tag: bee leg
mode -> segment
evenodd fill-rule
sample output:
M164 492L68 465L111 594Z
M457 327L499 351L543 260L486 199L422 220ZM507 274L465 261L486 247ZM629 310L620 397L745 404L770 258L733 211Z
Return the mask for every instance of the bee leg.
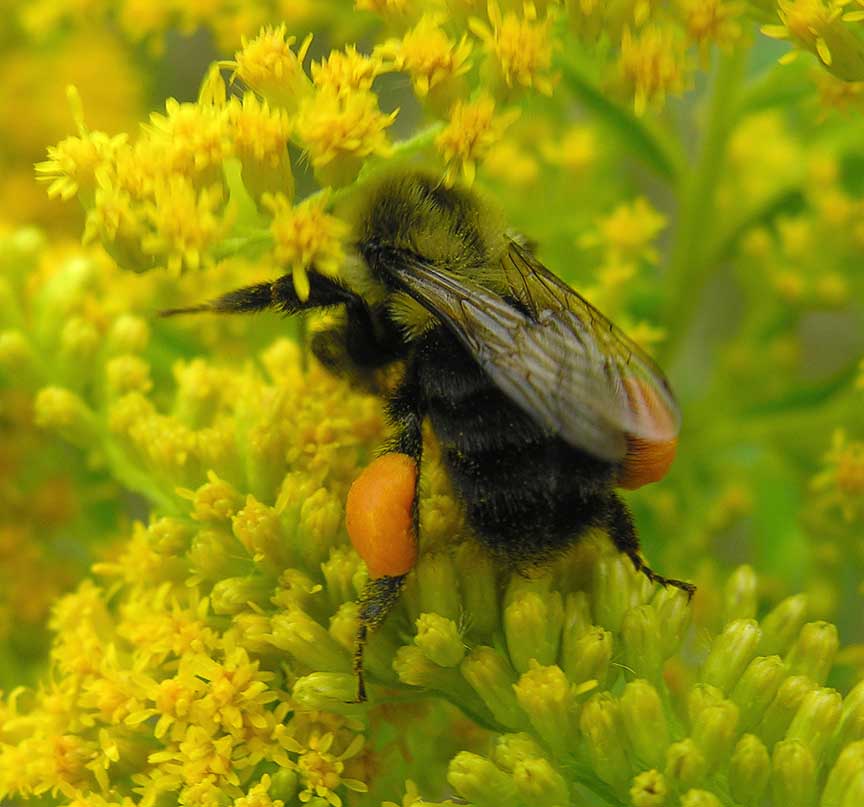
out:
M639 543L631 515L625 504L617 496L613 495L609 499L604 526L617 549L628 556L637 572L644 574L648 579L665 587L670 586L677 588L686 592L689 601L697 589L692 583L662 576L652 570L644 561L639 552Z
M368 633L380 625L398 601L406 575L399 576L385 576L367 581L359 600L359 624L355 637L352 668L357 686L355 702L361 703L367 701L363 663L365 646L368 638Z
M423 417L415 366L409 363L403 381L388 401L388 417L396 428L395 436L385 445L384 454L394 452L407 455L413 460L417 469L412 506L413 537L416 541L419 534L419 498L418 494L422 455L422 423ZM391 610L398 602L406 574L395 576L382 576L368 580L361 594L359 605L359 623L355 638L352 669L357 682L356 702L365 702L367 698L365 686L363 661L365 646L370 632L381 625Z

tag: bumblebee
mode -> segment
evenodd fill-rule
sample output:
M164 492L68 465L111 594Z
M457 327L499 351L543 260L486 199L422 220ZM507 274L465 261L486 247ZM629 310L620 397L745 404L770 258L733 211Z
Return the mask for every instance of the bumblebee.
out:
M632 517L614 488L632 488L663 477L674 456L681 416L666 377L648 355L581 296L539 262L527 241L505 229L498 215L481 198L464 189L446 187L422 172L401 172L377 181L353 214L353 253L339 280L309 270L309 298L299 300L291 276L235 290L201 306L164 313L278 311L287 315L336 306L345 312L339 325L314 337L311 349L326 366L365 377L398 361L404 368L399 385L385 396L394 436L348 494L348 531L370 569L370 579L362 595L354 658L359 700L365 700L362 660L367 633L380 624L399 597L402 584L416 557L418 516L417 487L423 455L422 425L427 419L441 447L443 460L474 534L492 553L518 569L544 563L570 546L591 527L604 528L617 548L649 579L693 593L693 585L659 576L643 563Z

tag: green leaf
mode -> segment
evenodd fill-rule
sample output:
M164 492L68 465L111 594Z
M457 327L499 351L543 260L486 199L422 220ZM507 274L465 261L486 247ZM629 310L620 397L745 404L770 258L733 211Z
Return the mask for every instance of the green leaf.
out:
M681 170L681 160L671 147L649 123L646 119L638 117L631 111L613 102L576 67L572 64L566 62L562 67L564 81L575 97L603 124L618 137L628 150L638 157L658 174L673 184L677 183Z

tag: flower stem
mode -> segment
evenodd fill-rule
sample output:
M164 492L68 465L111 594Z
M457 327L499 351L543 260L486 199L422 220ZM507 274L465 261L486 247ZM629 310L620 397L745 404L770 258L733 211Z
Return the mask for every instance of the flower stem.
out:
M684 175L681 191L678 224L670 255L668 272L670 291L665 321L674 324L674 330L666 347L667 352L674 354L690 330L690 324L697 308L696 303L712 268L707 263L712 236L711 231L714 220L717 184L723 170L729 136L735 123L737 99L748 49L742 47L728 53L720 52L711 95L706 132L694 171Z

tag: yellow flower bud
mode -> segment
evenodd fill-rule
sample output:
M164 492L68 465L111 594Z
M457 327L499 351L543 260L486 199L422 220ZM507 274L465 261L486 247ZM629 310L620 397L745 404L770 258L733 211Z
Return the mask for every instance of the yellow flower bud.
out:
M758 804L768 784L771 773L771 760L764 743L753 734L745 734L739 740L731 757L728 776L730 790L734 799L745 805L753 805Z
M679 788L684 788L700 784L707 774L708 766L704 756L691 737L671 744L667 750L665 768L664 772L667 780Z
M786 807L809 807L814 800L817 777L817 766L813 756L805 743L796 739L778 742L774 750L772 760L772 792L774 803Z
M818 684L824 683L834 661L839 644L837 629L833 624L825 622L813 622L804 626L797 640L790 649L785 660L790 673L806 675Z
M232 527L235 536L256 561L265 560L278 570L288 565L290 556L285 536L276 510L256 500L253 496L248 495L245 506L232 517Z
M624 657L626 665L638 676L654 681L659 679L664 661L660 639L661 631L656 612L651 605L641 605L627 611L622 622L621 635L624 646Z
M579 726L584 738L591 764L597 776L616 790L626 791L631 775L630 763L627 756L628 742L624 729L620 706L613 696L606 691L595 695L584 704L579 721Z
M529 734L522 733L499 735L496 739L492 757L496 765L506 772L512 773L518 764L527 760L545 758L545 753L539 745Z
M549 590L548 585L538 581L537 585L526 585L525 581L514 578L506 597L503 618L506 639L509 653L514 666L520 673L527 671L532 659L542 665L552 664L557 658L563 618L563 601L559 592Z
M633 807L663 807L667 804L668 789L664 776L655 768L638 774L633 780L629 793Z
M821 807L840 807L844 804L843 799L855 781L864 778L864 740L859 740L846 746L840 754L829 774L822 794Z
M537 732L550 748L559 753L573 746L575 739L575 721L577 713L577 704L571 684L558 666L542 666L533 661L528 671L522 675L514 689L519 704L526 714Z
M840 719L842 704L842 699L839 693L832 689L819 688L806 694L785 735L786 740L798 739L807 744L817 764L821 759Z
M629 559L617 554L613 556L604 556L598 559L593 569L594 612L597 624L614 632L620 630L625 613L632 607L641 603L641 583Z
M273 589L272 582L260 577L231 577L216 581L211 591L210 600L214 613L221 614L235 614L249 607L250 603L262 606L267 604Z
M847 694L843 701L839 724L829 745L828 756L829 763L836 759L841 750L850 743L864 737L864 681L861 681Z
M755 620L741 619L729 623L714 641L703 668L702 680L719 688L725 693L730 692L741 676L747 666L754 657L761 638L761 630Z
M338 714L355 715L363 711L363 707L353 703L356 696L356 682L352 674L336 672L315 672L297 679L291 692L299 708L305 710L324 710Z
M149 328L145 320L140 317L129 314L121 314L112 324L107 335L106 346L107 351L112 354L136 353L142 351L146 348L150 335Z
M458 628L454 621L436 614L424 613L416 620L417 630L414 642L430 660L442 667L454 667L460 664L465 655L465 647Z
M106 365L106 380L109 393L116 396L120 396L132 392L148 393L153 385L150 376L150 365L138 356L133 354L123 354L110 359Z
M464 587L462 594L465 624L468 635L482 637L490 635L498 627L499 619L498 605L499 601L495 563L488 552L472 541L464 541L456 550L454 561L460 577L465 580L470 580L470 585Z
M637 759L642 763L656 768L663 764L670 739L669 726L659 694L652 684L642 679L638 679L627 684L624 688L620 698L621 716L630 744Z
M565 633L564 650L562 654L562 666L567 676L573 683L578 684L593 680L597 681L598 686L604 686L608 677L613 651L613 636L610 632L601 628L592 628L580 635L576 641L569 640Z
M230 519L242 505L242 498L238 491L228 482L219 478L213 471L208 471L208 482L201 486L194 492L184 492L186 496L192 500L193 509L192 517L199 521L208 522L216 522Z
M818 687L811 679L804 676L791 676L784 681L779 688L776 696L766 711L758 728L758 733L770 748L783 737L794 716L807 694Z
M84 448L90 448L98 439L98 429L94 414L79 396L64 387L49 386L41 389L37 394L34 406L35 412L35 422L39 427L56 431L71 443Z
M723 590L724 602L723 614L725 623L737 619L752 619L756 617L757 599L757 580L756 575L752 567L748 565L741 565L728 578Z
M354 586L354 580L361 563L359 557L351 546L338 546L331 549L328 559L321 566L325 581L325 592L332 607L336 607L347 601L355 599L360 593Z
M517 807L521 804L513 778L502 771L490 761L473 753L463 751L456 755L449 765L447 776L447 781L461 796L479 807Z
M737 737L738 707L730 701L724 700L715 704L709 705L702 709L697 719L694 723L692 735L693 739L705 758L709 771L714 769L728 758Z
M18 330L7 330L0 333L0 370L4 370L18 379L27 378L34 373L36 365L36 355L31 344L22 332Z
M188 555L191 568L200 577L209 581L216 581L227 577L236 572L236 561L237 549L235 539L228 532L218 529L200 529L193 537Z
M525 804L542 805L549 805L549 807L569 807L570 803L569 788L566 781L552 766L549 761L543 758L531 758L518 763L513 770L512 777L519 795Z
M806 618L808 607L806 595L800 594L786 598L761 620L762 638L758 651L763 655L782 654L786 652L803 626Z
M461 608L460 588L455 568L451 557L445 553L422 554L416 567L416 576L419 604L419 612L436 613L454 621L459 621Z
M651 603L656 612L659 623L663 628L660 634L660 641L663 657L667 658L677 652L690 622L691 614L690 600L686 592L670 586L657 591Z
M276 614L271 618L271 629L270 642L277 647L290 653L299 662L312 670L326 672L349 672L351 668L350 654L332 638L325 628L299 609L291 609L285 612Z
M464 678L483 701L499 723L512 728L519 728L527 723L525 716L520 708L514 691L517 675L508 662L495 648L484 646L479 646L472 649L463 661L460 668Z
M732 691L731 698L739 706L741 717L741 729L747 731L756 726L775 697L780 686L787 675L786 667L779 656L760 656L752 660Z
M93 356L99 348L101 340L100 334L92 321L83 317L73 316L64 323L60 335L60 356L67 361L77 362L86 360Z
M716 795L708 791L697 789L691 789L681 797L680 807L722 807L721 801Z

